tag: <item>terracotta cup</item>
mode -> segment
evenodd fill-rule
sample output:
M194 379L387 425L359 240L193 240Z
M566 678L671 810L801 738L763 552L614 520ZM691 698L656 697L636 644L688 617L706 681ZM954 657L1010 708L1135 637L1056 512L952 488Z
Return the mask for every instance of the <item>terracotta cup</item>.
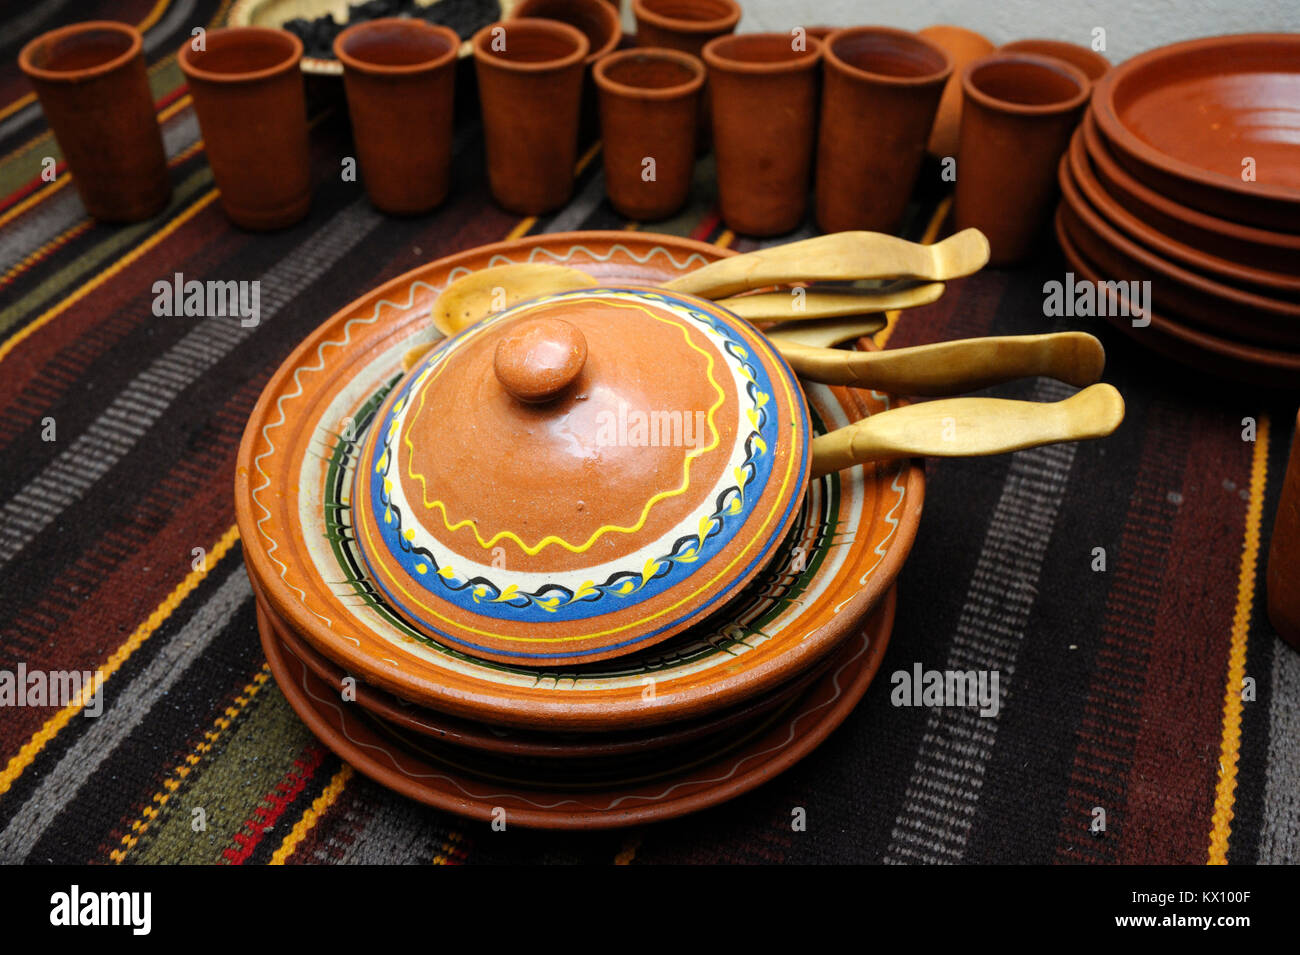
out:
M994 44L978 33L958 26L948 25L936 25L917 31L920 36L943 49L948 55L954 70L945 85L928 143L928 152L936 158L955 157L957 153L963 95L961 78L965 67L971 62L994 52Z
M334 55L344 66L344 85L361 174L368 196L379 210L398 215L423 213L439 205L447 195L450 180L455 74L460 38L453 30L412 18L386 18L360 23L345 30L334 40Z
M1056 170L1091 91L1087 76L1077 68L1057 59L1022 53L997 53L970 63L963 75L964 98L956 172L954 215L956 229L975 227L984 232L990 243L993 265L1011 264L1026 256L1046 220L1056 195Z
M540 18L558 21L574 27L587 37L590 49L584 60L588 66L617 47L622 36L622 29L617 7L606 0L522 0L513 10L511 18Z
M633 0L633 12L637 28L637 44L646 47L674 49L700 57L706 44L717 37L734 33L742 13L739 3L734 0ZM705 152L709 148L711 132L710 99L707 90L701 95L697 129L697 152Z
M1297 429L1292 438L1288 464L1284 476L1280 500L1273 527L1266 571L1267 607L1270 620L1281 637L1295 649L1300 650L1300 416L1297 417Z
M720 211L725 222L733 231L756 236L779 235L801 224L806 210L817 110L818 69L821 56L821 42L808 36L802 49L794 49L790 33L757 33L718 37L703 50L709 73L713 137L716 155Z
M1089 47L1058 40L1033 38L1014 41L999 48L1001 52L1018 52L1035 54L1057 58L1077 67L1085 73L1091 83L1095 83L1110 70L1112 65L1108 59Z
M572 193L585 59L590 46L585 36L573 26L545 19L517 19L484 26L472 39L486 143L489 183L493 197L503 208L521 215L538 215L564 206Z
M901 220L921 166L938 104L953 66L944 50L909 32L881 27L856 27L832 32L823 45L823 85L816 168L816 219L822 231L865 230L893 233Z
M140 32L124 23L94 20L49 31L26 44L18 55L21 68L31 81L87 211L95 219L108 222L128 222L146 219L163 210L171 197L171 186L163 145L147 77Z
M677 211L687 201L694 165L698 103L705 76L704 66L696 57L679 51L651 48L634 48L602 58L593 69L599 96L606 190L612 205L620 214L635 220L660 220Z
M310 160L303 81L299 66L303 48L300 39L286 31L257 27L237 27L207 31L202 51L194 48L190 39L181 45L177 58L188 80L209 161L226 215L239 226L258 231L284 228L302 219L309 211L311 196Z

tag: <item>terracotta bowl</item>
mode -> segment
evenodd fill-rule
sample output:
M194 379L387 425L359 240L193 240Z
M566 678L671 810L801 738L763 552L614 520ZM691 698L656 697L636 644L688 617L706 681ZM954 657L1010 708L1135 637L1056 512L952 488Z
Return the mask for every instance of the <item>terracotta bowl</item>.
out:
M1295 133L1300 124L1300 34L1247 34L1200 39L1171 45L1139 55L1109 73L1096 85L1094 108L1097 124L1122 167L1153 190L1206 213L1268 229L1300 232L1300 142ZM1255 181L1243 181L1244 161L1254 159Z
M1033 38L1014 41L1003 45L1000 50L1006 52L1022 52L1050 56L1068 63L1082 70L1091 82L1095 84L1099 80L1111 69L1112 65L1109 60L1098 52L1088 47L1073 43L1052 39Z
M1106 319L1136 342L1188 367L1207 374L1259 387L1294 390L1300 388L1300 352L1275 350L1247 344L1214 335L1153 312L1149 326L1137 328L1125 317ZM1056 233L1069 267L1084 280L1095 283L1105 280L1118 280L1123 276L1106 272L1086 258L1074 240L1063 205L1055 219Z
M1128 281L1150 281L1155 307L1195 324L1208 331L1242 341L1286 347L1300 346L1300 304L1267 297L1218 282L1182 267L1126 237L1104 219L1086 199L1073 178L1067 157L1063 157L1058 175L1063 197L1062 211L1072 238L1082 254L1109 276Z
M1091 110L1080 127L1092 169L1107 192L1132 213L1159 231L1196 249L1238 264L1288 274L1300 273L1300 235L1256 228L1206 214L1176 202L1156 192L1129 174L1116 161L1097 129Z
M1108 221L1126 235L1157 254L1191 270L1245 291L1294 300L1300 297L1300 276L1241 265L1198 250L1150 226L1107 192L1095 175L1080 129L1073 137L1069 154L1070 169L1076 184L1087 199Z
M920 519L924 480L920 462L900 461L847 471L812 482L774 570L764 574L715 620L656 649L610 662L562 669L513 666L478 660L420 637L377 597L348 533L349 492L357 449L380 405L401 374L402 357L412 344L436 335L427 318L433 301L447 284L470 271L508 262L552 262L583 269L602 283L653 285L730 253L705 243L645 232L551 233L474 249L427 264L364 295L328 320L293 352L268 384L246 429L236 472L236 508L251 576L264 588L268 603L297 634L337 665L393 695L464 718L545 731L609 731L670 723L726 708L774 689L828 656L890 589L908 553ZM830 429L898 403L886 394L810 386L805 389L816 430ZM796 546L802 558L798 572L789 573Z

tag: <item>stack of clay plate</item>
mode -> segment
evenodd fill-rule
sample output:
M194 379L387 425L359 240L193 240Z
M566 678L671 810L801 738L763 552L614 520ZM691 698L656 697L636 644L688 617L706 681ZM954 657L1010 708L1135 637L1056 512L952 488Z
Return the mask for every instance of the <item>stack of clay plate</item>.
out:
M429 321L432 303L450 282L475 270L508 263L560 263L588 272L603 285L654 286L729 253L703 243L645 232L548 234L474 249L423 266L374 290L322 323L272 377L250 420L237 463L236 502L245 560L257 597L262 642L279 687L313 732L359 771L411 798L474 818L534 827L591 829L673 817L727 800L773 777L819 744L857 704L879 667L894 618L893 587L919 523L924 477L915 460L857 467L810 482L797 466L808 436L884 410L895 400L879 393L809 385L788 389L754 340L697 356L708 380L675 380L691 361L663 356L664 372L644 377L658 354L626 355L610 348L597 323L587 326L593 382L607 373L719 396L694 406L735 408L707 445L727 451L714 470L702 451L692 478L716 521L669 522L674 502L647 501L641 524L661 535L630 549L604 527L586 539L571 530L600 509L611 488L633 504L644 490L614 455L588 493L567 477L542 497L533 485L568 465L561 459L516 460L502 450L536 436L523 406L510 405L481 354L468 379L439 391L434 386L443 366L473 359L474 335L465 333L404 374L404 355L437 335ZM568 587L535 586L525 557L541 548L543 524L579 552L591 544L635 568ZM474 568L438 549L458 533L512 538L520 545L502 563ZM674 626L630 641L608 636L627 626L624 617L584 611L636 603L640 596ZM725 558L729 587L675 597L673 567ZM757 540L762 560L723 540L728 523L770 506L773 517ZM446 492L419 512L437 533L424 542L409 522L427 477ZM406 415L420 415L421 453L403 457ZM582 410L560 422L539 411L535 427L564 439ZM664 301L662 348L682 340ZM441 588L449 595L428 614L411 612ZM604 397L595 386L580 396L597 407ZM756 481L762 468L794 478ZM668 559L654 556L665 539L674 542Z
M1059 170L1063 196L1055 228L1078 281L1150 282L1150 324L1137 323L1112 300L1108 317L1136 340L1201 371L1261 385L1300 388L1300 35L1260 34L1208 38L1175 44L1142 54L1112 71L1097 85L1090 108Z

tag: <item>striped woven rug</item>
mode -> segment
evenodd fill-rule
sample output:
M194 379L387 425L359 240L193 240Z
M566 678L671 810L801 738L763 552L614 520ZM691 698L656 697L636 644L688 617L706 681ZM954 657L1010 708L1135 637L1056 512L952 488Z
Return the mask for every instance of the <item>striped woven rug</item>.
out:
M1102 336L1111 357L1107 375L1128 400L1128 421L1112 439L985 460L930 462L925 513L916 546L901 578L899 618L881 675L909 669L997 668L1006 698L995 719L963 709L894 708L883 677L844 724L812 756L751 794L691 818L623 832L550 834L475 825L395 796L356 773L313 739L280 694L262 658L233 515L232 476L240 432L264 383L296 342L345 302L418 264L477 244L549 230L631 228L604 203L597 145L585 152L572 204L553 217L517 219L494 207L485 192L481 135L469 108L458 136L455 195L435 215L403 221L381 217L336 169L351 147L337 88L312 89L315 206L300 226L264 237L238 232L223 219L174 50L194 26L220 24L227 6L211 0L46 0L0 13L0 596L0 670L97 670L105 674L103 716L86 720L77 707L8 707L0 711L0 861L93 863L836 862L1254 863L1300 861L1300 657L1277 640L1263 612L1263 564L1296 405L1204 378L1158 360L1094 320L1044 319L1042 286L1066 268L1049 241L1035 263L954 283L940 302L891 322L878 339L893 347L967 336L1085 328ZM170 208L148 224L109 228L89 222L66 174L45 183L40 164L60 153L15 63L22 42L61 23L103 16L140 25L176 190ZM179 271L188 278L253 279L272 274L300 279L265 303L255 329L151 315L152 284ZM744 249L711 208L711 170L702 163L693 207L658 229ZM903 231L918 240L941 231L948 200L929 171ZM995 390L1000 396L1055 400L1066 389L1032 381ZM791 831L792 808L806 809L807 831ZM1254 442L1242 440L1245 417L1258 422ZM1106 551L1106 570L1093 570L1096 547Z

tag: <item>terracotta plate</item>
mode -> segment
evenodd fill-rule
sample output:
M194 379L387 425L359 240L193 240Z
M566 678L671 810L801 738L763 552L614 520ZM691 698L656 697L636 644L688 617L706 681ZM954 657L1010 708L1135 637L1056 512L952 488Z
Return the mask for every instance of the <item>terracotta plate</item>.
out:
M349 764L382 785L417 801L473 819L488 821L502 808L508 825L552 829L610 828L665 820L716 805L748 791L786 770L822 742L848 715L866 691L881 663L893 623L896 600L891 590L859 631L840 646L828 671L807 693L770 718L761 728L733 740L670 754L651 763L628 763L620 777L607 771L590 783L538 785L544 777L528 763L476 759L427 740L413 740L357 708L340 703L336 693L266 630L261 640L273 674L292 707L321 741Z
M666 644L612 662L555 670L491 663L437 643L412 630L379 599L363 572L351 534L349 493L357 446L385 396L401 374L401 356L419 337L436 335L426 317L439 290L468 271L506 262L555 261L588 271L604 283L654 284L727 253L703 243L648 233L611 232L544 235L470 250L421 267L365 295L325 322L289 357L267 385L243 437L236 475L236 507L247 564L270 604L299 636L344 669L406 700L473 720L526 728L607 731L672 722L722 709L777 687L823 658L892 586L913 541L920 516L924 481L920 462L906 461L853 469L812 482L780 551L738 601ZM806 388L814 428L831 429L896 404L889 395L817 386Z
M1193 322L1210 332L1254 343L1287 347L1300 345L1300 304L1227 285L1185 268L1128 238L1104 219L1081 192L1071 172L1068 155L1062 157L1059 173L1064 213L1079 250L1117 280L1151 282L1151 293L1156 307Z
M1199 371L1257 386L1293 389L1300 388L1300 353L1272 350L1244 344L1215 336L1184 325L1172 318L1152 313L1149 327L1135 328L1127 317L1108 318L1115 326L1141 344ZM1095 283L1102 280L1104 274L1083 255L1073 238L1062 209L1057 212L1055 223L1056 233L1068 264L1082 278Z
M1294 300L1300 296L1300 276L1236 263L1196 249L1162 232L1145 222L1108 193L1094 174L1094 168L1086 150L1082 130L1077 130L1073 138L1069 152L1069 166L1075 184L1107 221L1128 236L1162 257L1191 270L1202 273L1229 286L1265 296L1274 296Z
M284 646L341 697L345 688L353 692L355 704L390 724L449 744L475 750L540 759L572 759L628 756L702 740L752 722L797 697L817 680L831 661L825 661L776 690L732 708L697 719L639 731L575 734L532 732L464 720L409 703L358 680L346 688L343 681L348 675L289 630L258 594L259 625L268 629Z
M1156 191L1207 213L1263 227L1295 232L1300 228L1300 34L1246 34L1204 38L1170 45L1133 57L1098 82L1092 102L1099 128L1125 169ZM1242 175L1253 171L1253 182Z
M1249 267L1268 269L1285 274L1300 273L1300 235L1257 228L1209 215L1182 205L1154 191L1125 171L1115 160L1096 128L1095 120L1090 110L1080 127L1093 168L1106 190L1127 209L1152 227L1194 248Z

